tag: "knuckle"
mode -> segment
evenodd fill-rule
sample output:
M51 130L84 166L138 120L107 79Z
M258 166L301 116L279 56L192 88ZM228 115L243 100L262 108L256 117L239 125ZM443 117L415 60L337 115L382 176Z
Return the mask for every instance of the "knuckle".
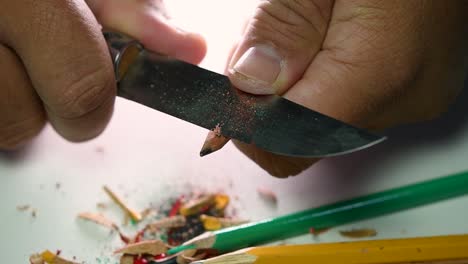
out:
M16 149L20 147L33 138L41 131L45 124L45 120L42 113L35 116L26 119L10 121L0 121L0 149L7 150L12 150Z
M331 11L331 6L316 3L325 1L311 0L297 0L293 1L281 0L269 0L261 2L258 6L250 24L250 28L255 34L254 38L271 40L276 45L287 50L290 49L298 49L308 47L312 44L321 43L321 41L316 41L324 38Z
M108 102L109 98L115 96L115 82L111 73L104 68L99 69L99 70L88 73L78 75L72 80L68 80L64 81L66 89L61 95L56 95L56 102L52 105L48 105L49 110L58 116L65 119L78 119L85 116L98 108L102 105Z

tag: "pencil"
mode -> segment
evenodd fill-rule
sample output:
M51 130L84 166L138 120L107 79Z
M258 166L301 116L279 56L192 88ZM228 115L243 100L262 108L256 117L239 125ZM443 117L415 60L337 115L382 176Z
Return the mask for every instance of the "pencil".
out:
M186 249L201 248L212 248L222 252L228 252L247 247L308 233L311 228L318 230L334 227L343 224L388 214L428 204L463 195L468 194L468 172L463 172L426 181L355 198L320 207L257 222L253 222L212 232L208 232L168 251L171 255Z
M200 156L202 157L204 156L212 153L219 150L226 144L230 141L230 138L226 137L221 134L221 128L218 124L213 130L208 133L204 143L200 152Z
M191 264L220 264L224 263L235 264L259 264L263 263L274 264L307 263L312 263L341 264L345 263L362 264L373 264L434 263L441 264L468 263L468 235L454 235L450 236L443 236L400 239L376 240L353 242L329 243L302 245L272 246L264 247L248 248L209 259L194 262Z

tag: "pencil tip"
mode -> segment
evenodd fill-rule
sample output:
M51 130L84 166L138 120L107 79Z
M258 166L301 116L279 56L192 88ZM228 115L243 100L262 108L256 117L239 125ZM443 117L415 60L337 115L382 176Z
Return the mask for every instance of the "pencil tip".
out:
M200 157L202 157L212 153L214 151L210 148L203 148L200 152Z

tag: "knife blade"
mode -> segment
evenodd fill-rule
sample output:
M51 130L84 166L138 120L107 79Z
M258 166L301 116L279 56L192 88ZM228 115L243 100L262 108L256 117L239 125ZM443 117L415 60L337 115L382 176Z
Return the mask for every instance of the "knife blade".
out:
M277 95L254 95L243 92L233 86L228 77L173 58L146 50L137 41L116 32L104 32L114 63L119 96L210 130L219 126L223 135L277 154L301 157L323 157L334 156L352 152L366 148L383 141L385 137L373 134L302 106Z

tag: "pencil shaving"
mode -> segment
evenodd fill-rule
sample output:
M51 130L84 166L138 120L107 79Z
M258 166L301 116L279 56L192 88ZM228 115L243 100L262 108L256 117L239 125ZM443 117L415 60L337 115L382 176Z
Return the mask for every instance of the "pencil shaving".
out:
M261 198L268 202L269 202L275 205L277 204L277 199L278 201L276 194L270 189L263 187L259 187L258 189L257 187L257 192Z
M244 220L216 217L205 215L201 215L200 218L203 224L205 229L209 231L213 231L218 230L224 228L235 226L247 223L248 221Z
M148 224L146 228L147 230L151 232L155 232L162 228L172 228L183 227L187 223L186 218L185 216L178 215L176 216L168 217L160 219Z
M149 217L157 214L157 211L154 209L152 208L148 208L144 210L141 213L142 220L143 219L145 219Z
M32 207L29 205L19 205L16 207L17 211L23 212L28 210Z
M103 186L104 191L108 194L111 199L123 210L129 215L132 220L138 222L142 220L142 217L140 213L139 213L135 210L129 207L123 200L123 199L114 192L108 187L107 186Z
M32 254L29 259L30 263L31 264L45 264L45 262L41 255L36 253L37 254Z
M153 255L159 255L166 252L167 251L167 247L166 245L163 241L159 240L149 240L145 241L129 244L122 248L115 251L114 253L116 254L123 253L121 254L136 255L140 255L147 254L155 256Z
M229 196L228 196L224 194L216 194L214 200L215 198L215 209L219 211L223 211L229 204L230 200Z
M134 264L134 257L130 255L125 255L125 254L121 256L120 260L120 264Z
M374 229L367 228L364 228L360 229L354 229L346 231L339 231L340 235L350 238L359 238L374 237L377 235L377 231Z
M199 252L195 249L190 249L182 252L177 256L176 261L179 264L189 264L195 261L201 260L205 258L207 255L207 253L206 252L202 252L198 254L196 253Z
M191 200L181 206L180 210L180 214L186 216L196 214L200 212L200 210L206 207L213 205L215 201L215 196L213 195L207 195L200 198Z
M119 229L117 225L112 221L101 214L96 214L88 212L83 212L77 215L81 219L85 220L90 221L99 225L110 228L111 229L117 230Z
M44 263L51 264L80 264L77 262L71 261L63 258L55 254L48 250L47 250L39 254L34 254L30 256L30 263L33 264L46 264Z

